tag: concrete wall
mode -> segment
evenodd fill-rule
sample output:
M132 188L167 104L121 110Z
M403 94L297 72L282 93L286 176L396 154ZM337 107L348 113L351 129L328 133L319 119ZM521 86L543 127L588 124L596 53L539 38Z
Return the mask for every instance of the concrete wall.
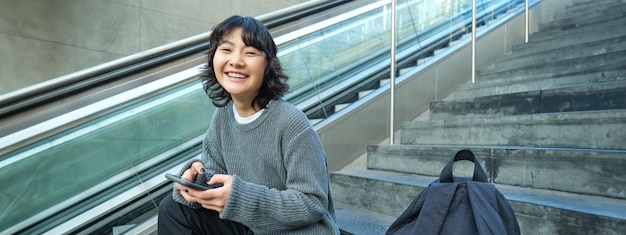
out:
M182 1L160 0L0 0L0 95L46 80L93 66L207 31L228 16L236 14L247 16L257 16L289 6L308 1L306 0L273 0L261 1L239 0L186 0Z

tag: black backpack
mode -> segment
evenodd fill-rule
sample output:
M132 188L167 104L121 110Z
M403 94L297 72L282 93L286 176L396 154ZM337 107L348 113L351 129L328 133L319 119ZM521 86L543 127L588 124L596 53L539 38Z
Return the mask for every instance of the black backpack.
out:
M423 191L418 196L409 206L392 224L387 231L386 235L415 234L495 234L499 235L506 234L520 234L519 224L509 203L493 184L487 182L487 176L472 152L468 150L460 150L446 165L443 169L438 180L434 181ZM453 163L459 160L468 160L474 162L474 172L472 178L452 176Z

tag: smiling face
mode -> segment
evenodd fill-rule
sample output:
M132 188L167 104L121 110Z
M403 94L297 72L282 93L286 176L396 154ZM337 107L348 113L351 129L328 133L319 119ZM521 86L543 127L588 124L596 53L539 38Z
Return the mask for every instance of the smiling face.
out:
M253 99L258 95L263 82L267 62L265 54L256 48L246 45L242 39L242 28L236 28L223 37L218 45L213 58L213 68L218 82L231 96L235 103L251 105Z

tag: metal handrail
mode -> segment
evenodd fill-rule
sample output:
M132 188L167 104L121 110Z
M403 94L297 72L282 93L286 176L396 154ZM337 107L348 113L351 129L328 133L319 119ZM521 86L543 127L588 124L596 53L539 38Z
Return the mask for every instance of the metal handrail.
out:
M389 117L390 121L389 144L392 145L394 144L394 123L395 117L394 119L395 109L395 98L396 64L396 23L397 19L396 14L396 1L392 1L391 8L391 29L390 42L391 40L390 57L390 108Z

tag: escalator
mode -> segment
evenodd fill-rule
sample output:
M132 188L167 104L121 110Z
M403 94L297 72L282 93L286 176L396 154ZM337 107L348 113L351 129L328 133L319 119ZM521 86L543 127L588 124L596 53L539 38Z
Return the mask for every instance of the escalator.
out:
M199 155L202 136L209 124L214 110L203 91L198 78L206 47L204 35L177 46L143 57L140 61L128 58L113 67L102 66L69 81L56 80L49 91L38 87L20 98L1 99L0 124L4 127L0 136L0 178L3 182L0 218L0 231L4 234L57 234L74 233L111 234L115 230L148 231L154 228L154 216L160 198L169 193L172 187L163 176L164 172L177 173L183 163ZM389 70L389 1L319 1L322 3L280 13L280 17L268 17L264 20L279 46L279 57L290 78L290 92L284 97L305 112L318 130L333 120L340 121L342 107L357 103L365 96L374 96L377 90L385 89ZM398 15L398 68L404 70L416 66L469 33L471 6L469 1L408 1L399 2ZM518 8L522 1L490 1L479 1L480 21L483 25L512 9Z

